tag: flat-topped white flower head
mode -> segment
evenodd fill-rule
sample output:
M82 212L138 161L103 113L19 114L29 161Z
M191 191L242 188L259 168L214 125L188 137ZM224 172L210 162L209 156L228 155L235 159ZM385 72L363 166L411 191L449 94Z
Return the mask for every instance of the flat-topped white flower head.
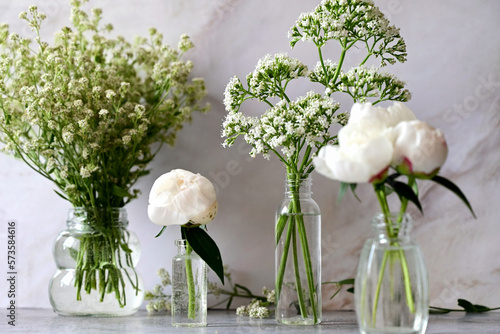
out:
M217 212L217 202L215 189L212 183L206 178L200 175L181 169L175 169L170 172L162 175L155 181L150 192L149 198L148 215L151 221L156 224L166 226L172 225L199 224L206 224L210 222L214 219Z

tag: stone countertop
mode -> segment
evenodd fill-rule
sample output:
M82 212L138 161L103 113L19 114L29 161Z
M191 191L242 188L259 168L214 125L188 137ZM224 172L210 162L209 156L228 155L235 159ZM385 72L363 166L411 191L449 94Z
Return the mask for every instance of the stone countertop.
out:
M83 333L202 333L218 334L273 333L321 333L354 334L359 333L354 312L346 311L328 311L323 313L323 322L317 326L287 326L277 325L273 319L252 319L236 316L234 311L216 310L209 311L208 318L208 326L201 328L173 328L170 323L170 317L164 313L149 314L145 311L140 311L133 316L108 318L74 317L66 317L58 316L49 309L20 309L16 315L16 324L15 328L7 324L5 317L0 326L0 333L66 333L70 334ZM481 314L473 314L455 313L443 315L431 315L426 334L456 334L460 333L477 334L500 334L500 311Z

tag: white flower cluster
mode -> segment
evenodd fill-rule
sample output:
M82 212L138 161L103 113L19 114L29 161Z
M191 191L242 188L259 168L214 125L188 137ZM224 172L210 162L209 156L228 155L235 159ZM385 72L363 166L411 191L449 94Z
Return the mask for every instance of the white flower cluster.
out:
M275 96L282 97L286 86L290 81L298 78L307 76L308 72L307 66L303 64L299 59L291 58L285 53L280 53L275 55L267 55L259 60L255 70L247 76L248 87L259 100L264 100L269 97ZM276 86L277 81L280 85Z
M59 31L52 46L37 37L33 46L30 40L10 33L7 25L0 25L0 107L2 114L0 121L0 141L5 144L3 149L14 155L20 155L33 168L56 183L58 189L72 189L66 197L76 206L96 206L96 198L106 206L120 206L137 195L131 188L140 176L145 174L146 165L155 156L150 144L156 142L174 144L177 130L182 128L183 123L190 120L193 111L207 111L200 103L205 94L204 80L188 78L194 63L180 60L182 53L193 46L188 37L183 34L177 51L162 43L163 36L155 29L151 29L149 39L139 38L133 46L122 37L108 38L102 35L112 29L111 25L100 26L102 11L96 8L89 14L81 9L82 1L72 0L71 26ZM33 31L38 32L45 16L34 6L19 16L28 23ZM110 180L124 191L116 191L107 185Z
M328 40L335 39L342 41L342 45L345 49L349 44L361 41L370 45L371 53L381 57L384 62L393 63L397 60L404 61L406 56L406 46L399 34L399 29L390 25L388 20L374 3L370 0L324 0L313 12L301 14L295 25L291 29L289 33L290 43L293 47L299 41L311 41L319 47L325 45ZM378 42L379 47L375 47Z
M145 300L149 301L145 308L149 312L158 312L163 310L170 311L171 309L171 296L164 293L164 288L169 285L171 285L171 280L169 272L162 268L158 270L157 275L160 277L161 283L154 286L153 291L145 291Z
M367 97L374 97L378 99L373 103L389 100L405 102L411 100L411 93L405 87L405 83L390 73L385 72L381 72L379 67L370 67L362 66L352 68L346 73L341 72L339 79L341 83L336 87L329 87L326 89L332 89L336 88L340 91L347 93L356 101L361 102L366 102Z
M229 146L233 144L236 137L243 133L246 141L253 147L250 154L253 158L257 154L261 154L268 159L271 151L281 156L286 160L291 159L303 146L316 147L321 147L325 141L330 141L329 129L332 124L339 120L334 115L339 106L330 99L310 91L305 97L301 97L287 104L283 99L259 118L246 117L240 113L228 113L223 126L223 136L227 137L225 144Z
M245 306L241 306L236 309L236 314L240 316L247 316L251 318L262 318L260 319L266 318L270 316L270 311L267 307L267 303L259 300L257 299L253 299L250 304L249 304Z

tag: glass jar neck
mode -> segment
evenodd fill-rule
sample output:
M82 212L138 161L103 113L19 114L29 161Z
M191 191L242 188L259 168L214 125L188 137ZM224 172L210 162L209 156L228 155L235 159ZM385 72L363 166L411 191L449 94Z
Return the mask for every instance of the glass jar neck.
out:
M287 175L285 186L285 194L289 197L298 196L301 198L310 198L312 193L311 189L312 183L312 179L309 173L299 173L295 174L289 173Z
M410 234L412 226L412 219L409 213L405 213L399 216L399 213L392 213L387 216L382 213L378 213L372 220L372 227L374 234L376 240L381 243L388 243L406 241L410 241Z
M109 207L111 208L88 208L77 207L69 209L67 223L69 229L85 231L90 231L101 228L127 228L128 224L127 212L125 208Z
M186 239L178 239L174 241L175 245L176 245L178 250L178 254L185 254L187 249L187 246L188 244Z

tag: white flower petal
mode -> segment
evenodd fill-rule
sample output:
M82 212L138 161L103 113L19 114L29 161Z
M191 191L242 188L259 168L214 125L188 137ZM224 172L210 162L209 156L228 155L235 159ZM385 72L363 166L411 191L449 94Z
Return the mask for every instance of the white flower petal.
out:
M393 162L396 166L404 164L410 173L417 174L431 175L439 170L446 160L448 152L446 141L443 133L439 130L422 121L414 120L416 121L403 122L399 123L394 129L395 143L395 149Z

